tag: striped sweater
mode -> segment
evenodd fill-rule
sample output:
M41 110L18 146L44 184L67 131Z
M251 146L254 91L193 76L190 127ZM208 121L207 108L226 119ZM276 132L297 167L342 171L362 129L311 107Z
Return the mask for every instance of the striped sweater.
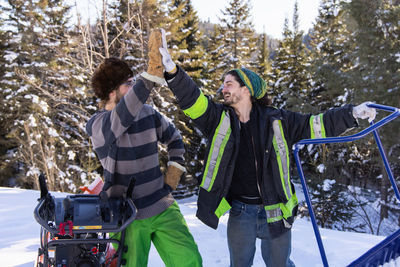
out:
M95 151L103 167L105 183L104 188L110 195L120 195L126 190L132 176L136 179L135 187L133 191L133 199L138 211L136 219L142 219L154 216L162 212L175 201L170 193L170 187L164 183L164 179L159 166L158 141L167 145L169 161L173 161L183 164L184 145L180 134L168 120L150 106L145 104L153 84L139 78L135 84L111 111L101 110L92 116L86 126L86 130L91 139Z

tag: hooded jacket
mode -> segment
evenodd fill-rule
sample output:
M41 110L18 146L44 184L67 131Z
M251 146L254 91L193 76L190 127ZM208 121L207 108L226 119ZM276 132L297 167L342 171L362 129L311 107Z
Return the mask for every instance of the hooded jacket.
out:
M303 139L337 136L349 128L357 126L357 122L352 115L352 105L331 109L324 113L318 115L304 114L254 104L258 114L258 124L260 140L257 142L262 150L262 162L257 162L257 167L262 168L258 183L263 204L266 211L271 237L276 237L290 229L297 213L298 203L294 187L290 179L290 157L292 145ZM180 67L174 76L166 75L167 82L177 99L179 105L203 133L208 141L203 173L199 189L197 217L207 225L215 229L217 228L220 217L231 208L228 194L237 157L240 140L240 122L233 108L214 102L203 94L193 81Z

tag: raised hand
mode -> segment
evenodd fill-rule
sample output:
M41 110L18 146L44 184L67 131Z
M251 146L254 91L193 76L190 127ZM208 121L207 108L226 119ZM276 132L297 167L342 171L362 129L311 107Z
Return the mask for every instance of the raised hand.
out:
M172 60L171 56L168 51L166 37L165 30L163 29L161 29L162 41L162 47L159 47L159 50L162 56L162 62L166 71L170 73L175 73L176 71L176 65Z

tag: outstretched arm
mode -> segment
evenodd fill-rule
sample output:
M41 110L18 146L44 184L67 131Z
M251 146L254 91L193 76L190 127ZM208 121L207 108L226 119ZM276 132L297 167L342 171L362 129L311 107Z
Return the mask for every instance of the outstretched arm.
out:
M367 107L367 103L364 103L357 106L348 105L338 108L333 108L323 113L316 115L306 114L302 114L285 110L283 114L287 121L292 123L288 123L290 139L296 142L302 139L309 139L331 137L340 135L348 129L358 126L357 119L367 119L371 122L376 116L376 109Z
M208 98L203 93L195 83L188 75L185 71L174 63L168 51L166 39L164 30L161 30L162 36L162 47L158 48L162 56L162 60L165 70L164 75L168 85L174 94L180 107L187 116L190 117L199 129L208 137L212 136L214 130L216 129L221 117L222 111L222 105L215 103Z

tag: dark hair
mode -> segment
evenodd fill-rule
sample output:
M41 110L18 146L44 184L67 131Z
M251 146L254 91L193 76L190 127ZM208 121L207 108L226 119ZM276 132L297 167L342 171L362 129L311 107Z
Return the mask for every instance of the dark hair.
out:
M245 84L240 77L238 73L234 70L231 70L227 72L224 76L225 78L225 76L230 75L234 76L235 80L239 83L241 87L246 86Z
M109 93L116 89L124 82L134 75L126 62L120 59L116 58L108 58L103 61L95 71L92 77L91 81L91 85L94 91L95 95L103 101L108 101L109 97Z
M267 93L265 93L265 94L262 98L258 99L256 99L252 97L252 101L257 103L262 106L271 106L272 104L272 102Z
M257 99L253 96L251 96L252 103L253 102L255 102L263 106L271 106L272 104L272 102L267 93L262 97L263 98ZM234 70L231 70L227 72L224 77L227 75L231 75L235 77L233 78L239 83L241 87L246 86L245 84L240 77L238 73Z

